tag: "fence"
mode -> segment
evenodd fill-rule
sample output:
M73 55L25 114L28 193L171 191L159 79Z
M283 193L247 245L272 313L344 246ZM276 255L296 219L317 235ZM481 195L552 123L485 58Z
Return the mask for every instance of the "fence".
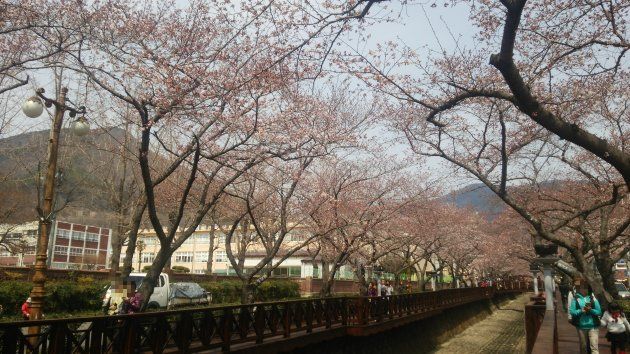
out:
M347 297L321 298L210 308L199 308L114 316L107 316L0 323L0 353L81 353L190 352L214 349L228 351L233 345L259 345L274 336L276 341L297 335L309 335L316 332L336 331L344 334L357 335L363 329L378 324L391 323L463 304L491 298L498 294L525 291L525 283L512 283L490 288L449 289L440 291L378 297ZM28 328L40 327L40 333L28 335Z

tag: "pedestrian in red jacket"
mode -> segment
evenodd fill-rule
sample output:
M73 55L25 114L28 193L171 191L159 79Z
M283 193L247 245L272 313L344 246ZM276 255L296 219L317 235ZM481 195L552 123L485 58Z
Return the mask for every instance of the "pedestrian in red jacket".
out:
M24 320L29 320L30 318L30 311L31 299L30 297L26 299L26 301L22 304L21 308L21 312Z

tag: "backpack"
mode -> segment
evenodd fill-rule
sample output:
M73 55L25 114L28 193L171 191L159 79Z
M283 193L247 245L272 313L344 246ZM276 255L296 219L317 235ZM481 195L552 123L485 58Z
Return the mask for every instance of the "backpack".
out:
M580 320L583 313L581 313L577 316L573 316L571 317L569 322L574 326L579 326ZM593 320L595 324L595 328L600 326L600 316L590 313L592 314L588 314L593 317ZM577 298L578 297L574 297L573 301L575 301L577 306L582 311L582 307L579 302ZM590 294L591 302L590 302L593 306L595 302L596 301L593 295L594 294Z

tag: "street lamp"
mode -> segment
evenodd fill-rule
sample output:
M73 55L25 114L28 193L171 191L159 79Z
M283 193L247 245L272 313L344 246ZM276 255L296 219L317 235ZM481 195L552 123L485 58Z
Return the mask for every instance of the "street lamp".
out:
M138 240L136 244L136 248L137 248L139 254L138 259L138 272L139 272L143 271L139 268L141 268L141 264L142 252L143 252L145 248L145 244L144 241L140 240Z
M554 310L553 299L554 286L553 279L553 266L559 259L556 255L558 247L556 244L549 243L545 243L539 235L536 235L534 246L535 251L538 257L534 261L534 263L542 265L543 275L543 280L545 292L545 296L546 310Z
M381 296L381 289L382 285L381 280L384 267L380 265L376 265L378 266L373 267L374 275L376 276L377 286L377 292L378 292L377 296Z
M538 279L537 275L539 271L539 267L537 264L533 263L531 263L530 266L530 271L532 275L533 283L534 296L538 296L539 292L538 285Z
M55 191L59 141L64 115L66 110L72 118L85 113L85 107L74 108L66 105L66 95L68 91L64 86L60 92L57 100L51 99L44 96L44 88L36 89L36 96L31 97L22 104L22 111L27 117L36 118L43 114L44 106L49 107L55 106L55 110L48 145L47 168L44 183L44 194L43 205L38 208L40 228L39 242L37 243L36 258L34 267L33 286L30 296L32 300L29 312L31 320L41 319L45 295L45 285L46 279L45 272L47 268L47 254L50 232L52 224ZM85 118L81 117L73 125L73 131L80 136L87 134L90 130ZM36 335L39 331L39 327L33 327L29 332Z

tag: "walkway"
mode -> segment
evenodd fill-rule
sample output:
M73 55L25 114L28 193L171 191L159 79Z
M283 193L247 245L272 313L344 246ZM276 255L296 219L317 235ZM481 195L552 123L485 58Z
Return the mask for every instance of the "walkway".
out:
M566 312L560 312L557 313L558 322L557 320L558 328L558 352L564 354L579 354L579 341L577 337L576 328L568 322ZM600 328L599 349L600 354L610 354L610 344L605 338L605 334L606 332L604 328Z
M525 294L503 305L499 308L490 316L478 323L470 327L447 342L442 344L433 354L465 353L499 353L503 354L512 353L525 353L524 307L529 299L529 295Z

